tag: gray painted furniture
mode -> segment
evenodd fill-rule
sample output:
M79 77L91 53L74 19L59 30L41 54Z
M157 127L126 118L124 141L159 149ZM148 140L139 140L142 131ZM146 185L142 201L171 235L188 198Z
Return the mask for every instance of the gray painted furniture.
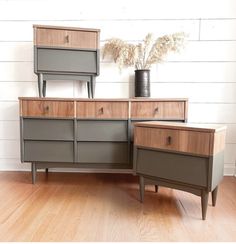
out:
M46 81L51 80L77 80L86 82L88 90L88 97L94 97L95 89L95 78L99 73L99 67L100 63L99 58L99 40L100 30L96 29L90 29L69 27L65 27L41 25L34 25L34 71L38 77L38 88L40 97L46 97Z
M204 125L181 123L155 122L141 122L135 124L134 139L134 170L140 177L140 197L142 203L144 198L145 184L151 183L155 185L157 191L159 185L189 192L201 196L202 214L203 221L206 217L209 192L212 192L212 202L214 207L216 203L218 185L223 176L224 154L226 127L217 125Z
M58 168L76 168L81 172L102 172L125 173L133 173L132 155L133 145L133 137L132 133L133 123L137 121L156 120L179 121L184 122L187 118L187 99L66 99L44 98L19 98L20 104L21 162L28 162L32 164L32 178L34 184L37 169Z

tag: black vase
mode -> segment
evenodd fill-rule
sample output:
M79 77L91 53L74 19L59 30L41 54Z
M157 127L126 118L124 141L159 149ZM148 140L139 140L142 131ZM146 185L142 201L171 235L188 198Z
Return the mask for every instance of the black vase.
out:
M150 70L147 70L144 69L140 70L135 70L135 97L150 97Z

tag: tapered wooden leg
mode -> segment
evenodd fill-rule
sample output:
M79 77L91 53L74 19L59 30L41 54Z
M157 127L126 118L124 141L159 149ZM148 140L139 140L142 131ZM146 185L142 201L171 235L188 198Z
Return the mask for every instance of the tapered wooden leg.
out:
M212 192L212 205L215 206L216 204L218 189L218 185Z
M36 163L31 163L31 167L32 179L32 184L35 184L36 180L36 174L37 170L36 167Z
M88 94L88 98L91 98L91 83L89 82L87 82L87 88Z
M42 90L43 76L41 72L39 75L38 73L38 89L39 97L42 97Z
M155 191L157 194L158 190L158 185L155 185Z
M140 192L140 201L143 202L144 198L145 185L144 181L144 177L143 176L139 176L139 180Z
M201 195L201 199L202 215L202 219L204 220L206 219L206 215L208 203L208 199L209 193L203 190L202 191Z
M49 171L47 167L45 170L45 173L49 173L47 172Z
M43 85L42 92L44 98L46 95L46 80L43 80Z

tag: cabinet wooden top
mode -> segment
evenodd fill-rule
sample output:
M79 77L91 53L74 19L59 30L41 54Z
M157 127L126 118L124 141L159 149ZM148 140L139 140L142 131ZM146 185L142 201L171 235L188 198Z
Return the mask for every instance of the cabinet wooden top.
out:
M58 26L42 25L33 25L33 28L51 29L69 30L81 31L96 32L100 32L100 29L86 28L72 27Z
M85 102L102 101L117 101L117 102L121 101L125 101L130 102L128 101L136 102L134 101L141 102L139 101L143 102L160 101L168 102L169 101L179 101L186 102L189 100L186 98L136 98L132 98L122 99L102 98L91 99L87 98L59 98L41 97L20 97L17 99L21 100L25 100L46 101L50 100L51 101L81 101Z
M226 130L227 127L223 125L211 124L197 124L187 123L169 122L162 122L151 121L147 122L140 122L134 123L134 126L138 127L157 128L169 129L182 130L194 131L203 132L218 132L224 130Z

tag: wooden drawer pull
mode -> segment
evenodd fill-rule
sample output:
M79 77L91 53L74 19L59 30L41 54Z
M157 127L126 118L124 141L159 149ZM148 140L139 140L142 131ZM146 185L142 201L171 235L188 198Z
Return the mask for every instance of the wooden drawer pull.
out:
M158 113L159 109L157 106L154 110L154 114Z
M102 106L99 110L99 114L103 114L104 112L104 110Z
M66 35L65 39L67 44L68 42L69 44L69 35Z
M47 113L49 110L49 106L45 106L44 109Z
M171 136L168 136L167 139L167 145L171 145L172 140Z

